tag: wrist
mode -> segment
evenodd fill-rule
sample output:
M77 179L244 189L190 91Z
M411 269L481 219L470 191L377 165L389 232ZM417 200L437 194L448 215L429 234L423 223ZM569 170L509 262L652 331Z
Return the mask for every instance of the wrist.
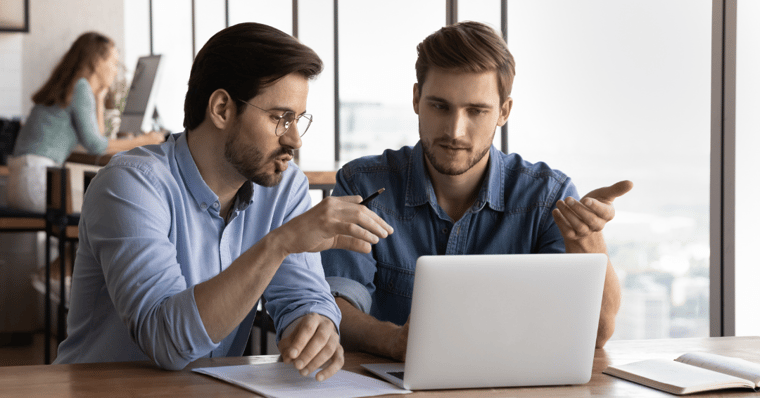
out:
M288 249L285 243L288 239L285 235L282 230L283 226L277 228L266 235L258 242L262 244L267 251L272 253L277 256L283 260L289 255L292 254Z
M386 339L384 353L394 359L403 361L405 355L407 338L404 327L391 322L387 322L390 327L387 333L385 333Z
M568 253L600 253L607 254L606 245L603 236L601 232L593 232L587 236L571 240L565 238L565 251Z

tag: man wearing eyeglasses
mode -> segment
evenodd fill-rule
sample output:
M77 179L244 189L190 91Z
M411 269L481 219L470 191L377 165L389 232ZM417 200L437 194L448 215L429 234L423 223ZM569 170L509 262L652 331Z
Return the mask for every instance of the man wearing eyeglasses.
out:
M366 195L382 187L387 191L368 205L396 229L394 234L375 245L369 254L330 250L321 253L327 279L342 311L341 338L346 349L365 351L401 360L405 357L411 301L417 257L424 255L513 254L570 252L581 253L607 253L601 230L614 216L613 200L633 187L628 180L593 191L581 199L574 185L567 176L543 163L529 163L516 154L503 154L492 145L496 129L506 123L512 107L511 88L516 66L504 40L491 27L475 22L464 22L441 28L417 46L417 81L413 89L413 110L419 117L419 141L417 145L354 160L338 171L334 195ZM620 300L620 287L613 266L608 262L596 343L601 348L612 334Z
M185 132L171 136L163 145L142 147L116 156L93 178L83 204L79 250L74 269L67 339L60 346L56 363L150 360L166 369L181 369L196 358L242 355L261 295L266 299L266 308L273 317L282 356L305 376L322 367L315 379L324 381L342 367L344 359L337 331L341 316L325 280L318 252L332 247L369 252L370 246L393 232L390 226L360 203L361 197L328 198L311 209L306 176L290 162L312 120L305 112L309 80L322 72L322 62L313 51L285 33L265 25L246 23L227 28L213 36L197 55L191 71L185 103Z

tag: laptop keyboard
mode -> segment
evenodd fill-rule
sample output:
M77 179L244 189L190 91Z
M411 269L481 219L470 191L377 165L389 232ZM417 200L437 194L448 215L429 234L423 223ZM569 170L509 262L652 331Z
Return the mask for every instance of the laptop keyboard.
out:
M400 372L386 372L390 375L399 379L403 380L404 378L404 372L402 371L398 371Z

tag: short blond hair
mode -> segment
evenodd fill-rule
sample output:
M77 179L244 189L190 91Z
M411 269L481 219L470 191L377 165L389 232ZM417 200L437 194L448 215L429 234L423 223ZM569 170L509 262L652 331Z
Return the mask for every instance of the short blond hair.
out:
M418 87L420 94L428 71L432 67L447 71L454 71L480 73L493 70L497 71L498 89L501 103L505 102L510 95L515 74L515 62L504 40L495 30L484 24L478 22L466 21L444 27L425 38L417 47L418 58L415 64Z

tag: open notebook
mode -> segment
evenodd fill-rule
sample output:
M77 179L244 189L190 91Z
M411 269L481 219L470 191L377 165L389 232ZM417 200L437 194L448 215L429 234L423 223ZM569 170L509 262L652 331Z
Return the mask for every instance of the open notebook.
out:
M695 353L685 354L673 360L658 359L646 360L618 366L609 366L604 373L677 395L682 395L699 392L733 388L748 388L757 390L760 386L760 364L737 358L708 353Z

